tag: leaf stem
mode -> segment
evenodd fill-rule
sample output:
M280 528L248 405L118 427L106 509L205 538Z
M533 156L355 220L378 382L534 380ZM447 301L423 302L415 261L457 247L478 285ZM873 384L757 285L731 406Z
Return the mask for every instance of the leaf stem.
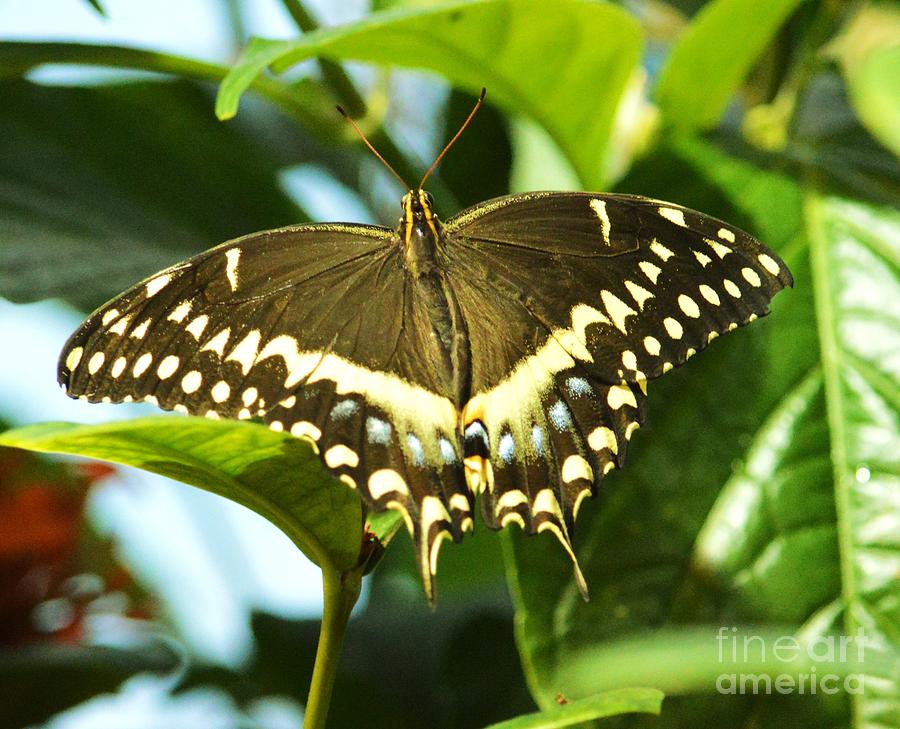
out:
M322 72L323 79L351 116L356 117L364 116L367 111L366 103L341 65L329 59L321 57L317 59ZM299 0L281 0L284 6L302 32L308 33L318 29L319 24L310 14Z
M341 573L326 566L323 570L324 604L322 622L312 678L305 712L304 729L324 729L346 629L352 610L359 596L364 566L358 566L347 572Z

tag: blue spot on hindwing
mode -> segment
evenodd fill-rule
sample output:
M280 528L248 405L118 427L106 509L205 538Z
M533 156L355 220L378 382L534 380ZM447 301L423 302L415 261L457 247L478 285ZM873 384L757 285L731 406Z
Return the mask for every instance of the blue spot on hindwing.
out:
M542 455L544 452L544 430L537 424L533 425L531 433L532 443L537 453Z
M501 459L506 463L509 464L513 462L515 453L515 443L512 435L507 432L502 435L499 441L498 451Z
M384 445L389 445L391 440L392 428L390 424L386 421L370 416L366 422L366 429L367 437L370 443Z
M567 390L571 396L576 397L588 395L591 395L593 391L590 384L585 378L579 377L569 377L566 381L566 386Z
M439 438L439 445L442 457L446 464L452 464L458 462L458 457L454 448L451 442L445 438Z
M549 418L557 431L562 432L568 429L572 424L572 419L571 414L566 404L559 399L548 411Z
M412 456L413 464L420 467L425 464L425 455L423 446L419 438L414 433L407 433L406 439L409 450Z
M340 421L341 420L346 420L357 412L359 408L359 406L357 402L353 400L343 400L335 405L330 412L331 419Z

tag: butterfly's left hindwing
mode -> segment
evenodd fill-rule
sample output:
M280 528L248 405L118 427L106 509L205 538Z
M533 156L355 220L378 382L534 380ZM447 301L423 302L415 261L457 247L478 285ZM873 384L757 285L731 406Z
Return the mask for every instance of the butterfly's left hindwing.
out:
M261 418L273 429L286 431L311 442L327 468L343 482L358 490L373 510L396 509L402 514L414 539L423 579L430 594L438 546L444 535L459 539L471 523L472 500L464 480L457 411L436 371L439 357L415 290L409 287L393 232L366 226L303 226L264 233L229 242L147 279L94 312L72 336L61 354L58 377L70 396L97 402L148 401L165 409L214 418Z

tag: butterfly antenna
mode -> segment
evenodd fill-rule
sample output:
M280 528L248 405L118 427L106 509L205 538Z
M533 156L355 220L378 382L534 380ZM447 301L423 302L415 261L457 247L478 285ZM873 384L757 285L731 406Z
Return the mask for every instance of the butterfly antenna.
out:
M439 164L446 153L458 139L469 124L479 109L486 95L486 89L482 87L480 95L474 107L458 131L446 145L426 172L418 186L421 190L426 180Z
M341 106L337 104L336 109L352 127L371 152L381 161L406 190L410 190L411 188L369 141L355 122Z

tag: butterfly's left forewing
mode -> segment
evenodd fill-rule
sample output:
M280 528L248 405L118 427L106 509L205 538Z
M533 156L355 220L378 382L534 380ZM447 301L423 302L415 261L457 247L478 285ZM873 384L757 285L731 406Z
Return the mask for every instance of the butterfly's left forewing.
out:
M471 524L471 497L464 481L457 411L436 372L439 356L414 290L409 289L394 232L372 227L316 225L271 231L232 241L149 278L94 312L69 340L61 355L58 376L69 395L95 402L149 401L163 408L214 418L262 419L273 428L311 441L326 467L344 483L356 489L374 510L395 509L402 514L415 541L420 569L430 594L440 540L448 535L458 539Z

